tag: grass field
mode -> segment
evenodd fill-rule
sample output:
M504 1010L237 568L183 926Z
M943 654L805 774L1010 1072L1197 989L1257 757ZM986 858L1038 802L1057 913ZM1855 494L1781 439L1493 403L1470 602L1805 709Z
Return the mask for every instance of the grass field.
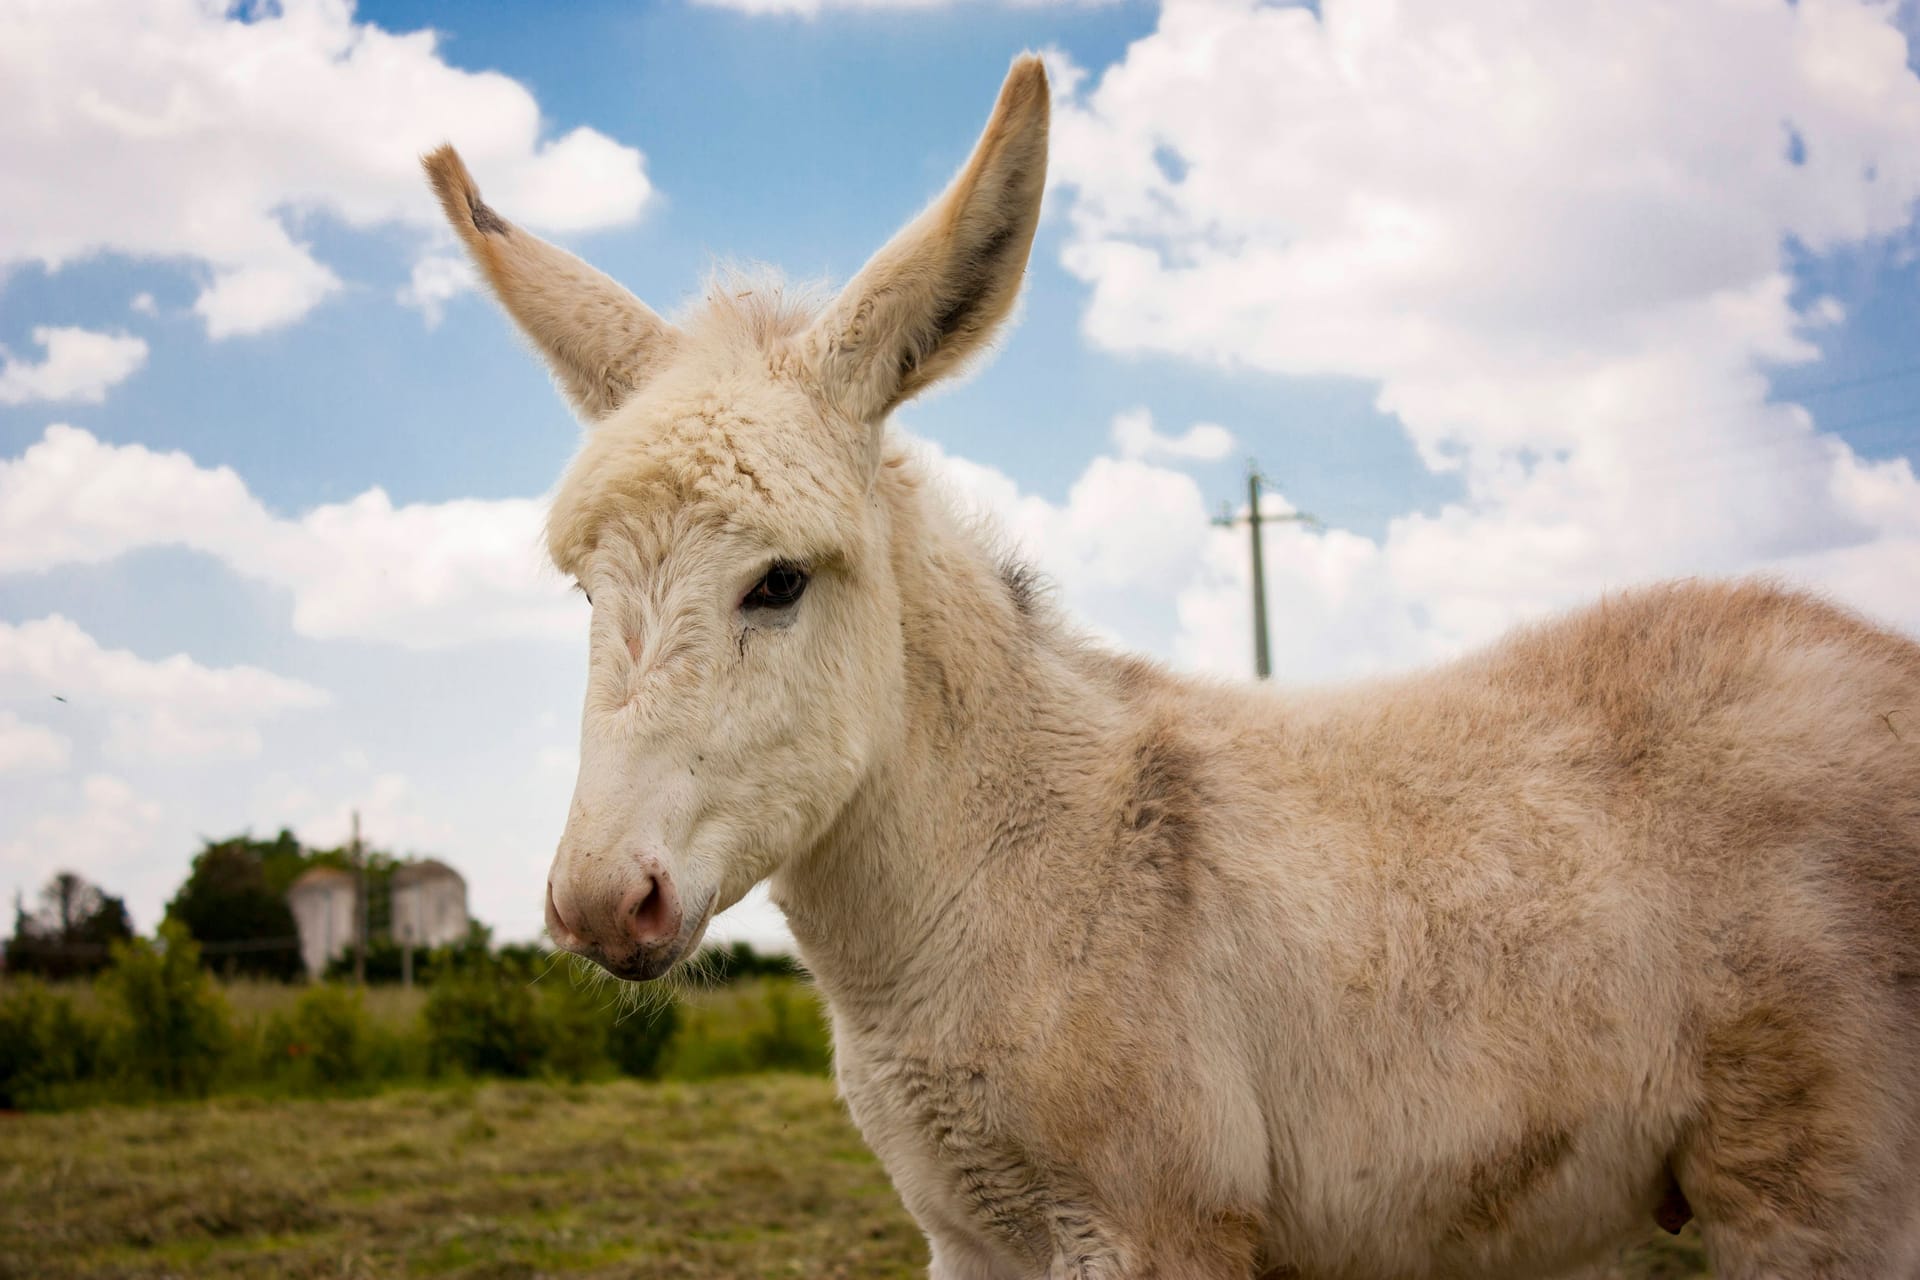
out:
M836 1102L829 1081L817 1077L761 1075L695 1085L622 1082L582 1086L522 1084L395 1092L356 1101L267 1101L242 1099L0 1118L0 1277L490 1277L839 1277L851 1280L924 1274L925 1246Z
M50 1115L0 1116L0 1279L83 1277L465 1277L471 1280L546 1277L818 1277L858 1280L925 1275L925 1246L821 1077L768 1074L699 1083L499 1084L390 1092L375 1098L337 1101L269 1101L244 1097L146 1107L101 1107ZM1693 1233L1635 1252L1610 1272L1618 1280L1675 1280L1704 1275Z

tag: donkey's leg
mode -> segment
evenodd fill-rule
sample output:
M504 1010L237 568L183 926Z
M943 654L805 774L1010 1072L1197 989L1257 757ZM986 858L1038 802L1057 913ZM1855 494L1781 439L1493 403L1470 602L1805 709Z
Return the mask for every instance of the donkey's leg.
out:
M1010 1270L1000 1261L971 1241L957 1236L948 1236L929 1232L928 1236L931 1253L929 1280L1027 1280L1016 1271Z
M1771 1280L1813 1276L1826 1280L1920 1280L1920 1115L1914 1114L1907 1054L1889 1051L1885 1024L1854 1002L1839 1000L1818 1011L1813 1001L1772 1000L1708 1033L1704 1062L1702 1108L1694 1132L1676 1154L1675 1174L1701 1225L1715 1276L1722 1280Z
M1199 1217L1148 1209L1129 1215L1129 1229L1104 1232L1104 1240L1083 1239L1077 1248L1063 1248L1057 1253L1047 1280L1255 1280L1258 1233L1255 1218L1245 1213L1222 1213ZM1286 1277L1292 1274L1287 1268L1268 1274Z

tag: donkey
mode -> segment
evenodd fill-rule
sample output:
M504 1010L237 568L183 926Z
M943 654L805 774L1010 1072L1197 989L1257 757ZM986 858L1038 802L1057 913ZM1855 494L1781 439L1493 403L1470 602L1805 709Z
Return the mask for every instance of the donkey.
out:
M1617 596L1437 671L1305 694L1188 678L1080 639L1030 578L948 505L886 423L891 411L980 352L1016 302L1045 184L1049 97L1040 61L1016 60L977 148L950 187L822 307L768 286L722 286L674 325L594 270L492 212L451 147L425 158L433 188L481 272L590 428L551 505L550 557L589 598L591 643L578 784L545 891L553 940L625 979L656 979L697 946L712 917L766 880L829 1007L840 1093L927 1237L936 1280L1527 1276L1563 1273L1695 1213L1721 1277L1920 1277L1920 646L1816 600L1759 584L1674 584Z

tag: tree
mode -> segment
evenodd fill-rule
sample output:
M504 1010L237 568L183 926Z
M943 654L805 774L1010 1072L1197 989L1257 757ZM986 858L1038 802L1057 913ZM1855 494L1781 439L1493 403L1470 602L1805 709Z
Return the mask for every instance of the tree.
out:
M204 964L229 976L244 974L290 980L300 976L301 964L296 926L282 890L277 893L267 877L268 857L276 859L276 880L283 871L283 841L298 850L290 835L283 833L281 840L262 842L243 836L221 841L207 841L194 859L189 876L167 908L166 919L178 922L199 945Z
M5 967L9 973L33 973L53 980L88 975L107 966L111 943L132 938L133 932L123 899L108 895L76 872L64 871L53 876L39 894L40 907L30 914L17 901L14 933L5 946Z

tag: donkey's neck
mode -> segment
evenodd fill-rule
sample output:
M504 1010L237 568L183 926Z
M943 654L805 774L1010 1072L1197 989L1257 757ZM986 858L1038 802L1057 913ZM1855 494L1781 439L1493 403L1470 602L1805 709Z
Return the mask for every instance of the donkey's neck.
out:
M985 955L1004 965L1033 940L1002 935L1031 913L995 909L1004 895L1034 896L1038 849L1078 822L1071 778L1110 767L1127 721L1113 689L1114 660L1093 656L1059 623L1022 569L999 560L972 530L958 526L924 489L912 463L884 466L881 491L890 508L903 622L905 685L899 736L825 839L776 875L772 888L816 977L837 1009L885 1008Z

